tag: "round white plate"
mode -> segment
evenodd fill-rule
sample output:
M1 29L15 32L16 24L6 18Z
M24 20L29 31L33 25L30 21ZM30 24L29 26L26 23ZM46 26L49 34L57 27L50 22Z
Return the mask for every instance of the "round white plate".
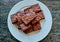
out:
M8 27L12 35L18 40L24 42L35 42L40 41L47 36L51 29L52 23L52 17L50 12L48 8L41 2L34 0L26 0L28 1L24 0L26 1L22 1L16 4L11 10L8 16ZM41 30L36 31L28 34L25 34L21 31L16 28L17 27L12 24L10 16L20 10L24 7L28 6L38 3L43 11L45 18L41 23Z

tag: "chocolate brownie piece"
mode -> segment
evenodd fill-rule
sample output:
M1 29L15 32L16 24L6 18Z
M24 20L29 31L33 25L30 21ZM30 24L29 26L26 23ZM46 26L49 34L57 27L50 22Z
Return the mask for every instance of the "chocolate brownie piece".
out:
M34 24L33 27L34 31L40 30L41 28L40 22L38 22Z
M28 28L27 30L23 31L23 32L27 34L33 31L32 28L32 27Z
M30 12L26 14L23 16L22 17L22 21L26 24L30 23L36 16L35 12L30 11Z
M31 6L31 10L34 12L37 12L41 10L39 4L35 4Z
M35 4L33 5L32 5L24 10L25 12L26 13L30 11L30 10L34 12L37 12L41 10L39 4Z
M44 16L42 12L40 12L36 14L37 16L36 17L32 22L32 24L34 24L39 21L45 18L44 17Z
M41 15L39 15L41 18L41 20L45 18L43 12L42 11L40 12L36 13Z
M18 15L14 14L12 15L11 16L11 20L13 24L17 22L17 16Z
M16 23L16 27L17 26L20 31L21 29L24 33L28 34L26 33L29 33L33 31L32 28L31 24L25 25L24 23L20 24L21 23Z
M18 24L18 29L22 29L20 30L24 31L32 27L30 24L26 25L23 23L19 25Z
M23 11L19 11L18 13L17 11L17 19L19 23L22 23L22 17L24 14L24 12Z

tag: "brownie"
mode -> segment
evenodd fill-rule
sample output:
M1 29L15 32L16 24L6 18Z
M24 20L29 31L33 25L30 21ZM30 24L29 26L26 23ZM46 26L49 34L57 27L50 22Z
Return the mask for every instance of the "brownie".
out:
M42 11L40 12L36 13L41 15L39 15L41 18L41 20L45 18L43 12Z
M23 32L27 34L33 31L32 28L32 27L28 28L27 30L23 31Z
M31 6L31 10L34 12L37 12L41 10L39 4L35 4Z
M32 24L34 24L39 21L45 18L44 17L44 16L42 12L40 12L36 14L37 16L36 17L32 22Z
M23 16L22 17L22 21L26 24L30 23L36 16L35 12L30 11L30 12L26 14Z
M24 31L32 27L30 24L26 25L23 23L19 25L18 24L18 28L22 30L23 31Z
M14 14L12 15L11 16L11 20L13 24L17 22L17 16L18 15Z
M40 30L41 28L40 22L38 22L34 24L33 27L34 31Z
M37 12L41 10L39 4L36 4L32 5L24 10L26 14L27 12L28 14L29 10L30 10L34 12Z
M19 11L18 13L17 11L17 19L19 23L22 23L22 17L24 14L24 12L23 11Z

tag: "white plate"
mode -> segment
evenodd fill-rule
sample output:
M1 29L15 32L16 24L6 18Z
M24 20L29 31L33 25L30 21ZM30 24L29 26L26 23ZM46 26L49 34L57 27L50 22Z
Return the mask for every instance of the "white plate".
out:
M42 2L32 0L28 0L26 1L22 1L16 4L11 10L8 16L8 27L12 35L18 40L24 42L35 42L40 41L47 36L51 29L52 23L52 18L51 14L49 10ZM41 27L42 27L41 30L27 34L25 34L21 31L19 30L12 24L10 16L20 10L24 7L28 6L38 3L43 11L45 18L43 22L42 20Z

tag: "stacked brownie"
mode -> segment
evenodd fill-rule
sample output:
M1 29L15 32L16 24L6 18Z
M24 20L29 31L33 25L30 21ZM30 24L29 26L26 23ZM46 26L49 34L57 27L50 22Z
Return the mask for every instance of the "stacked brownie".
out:
M40 20L44 19L45 18L41 9L40 8L39 4L33 4L35 5L31 5L31 6L27 8L22 11L18 11L18 12L12 15L11 14L11 18L12 24L15 24L18 28L18 29L23 31L25 33L29 33L33 31L36 31L41 29Z

